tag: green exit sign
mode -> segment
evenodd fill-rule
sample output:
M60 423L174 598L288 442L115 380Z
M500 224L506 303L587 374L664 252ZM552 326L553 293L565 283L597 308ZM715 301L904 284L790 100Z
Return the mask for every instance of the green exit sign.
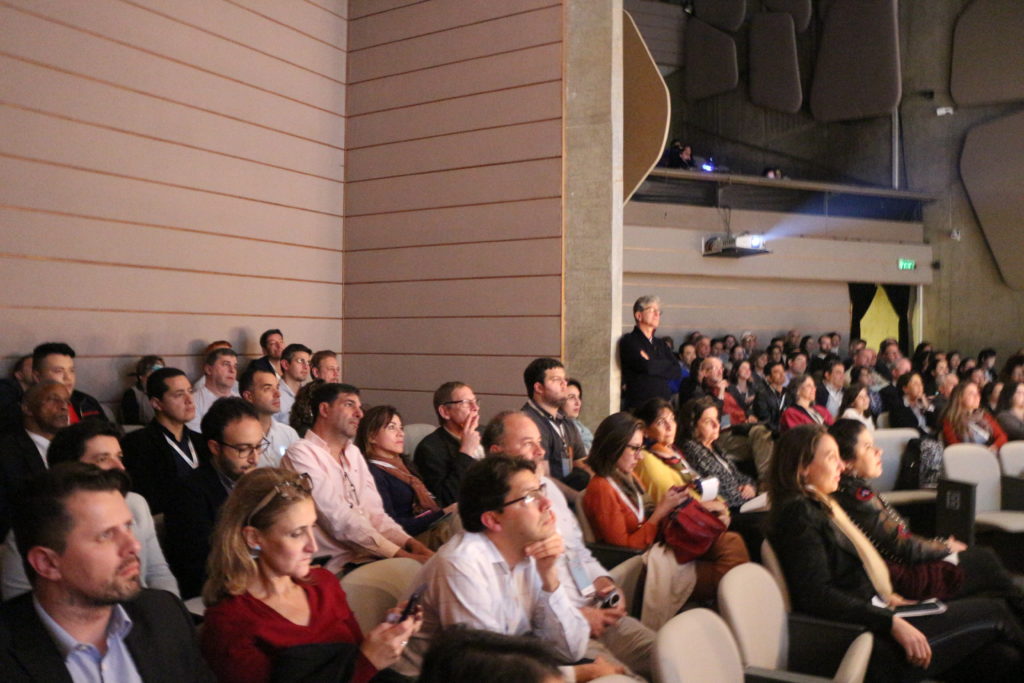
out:
M916 270L917 266L916 260L903 258L899 258L898 261L898 269L902 271L912 270Z

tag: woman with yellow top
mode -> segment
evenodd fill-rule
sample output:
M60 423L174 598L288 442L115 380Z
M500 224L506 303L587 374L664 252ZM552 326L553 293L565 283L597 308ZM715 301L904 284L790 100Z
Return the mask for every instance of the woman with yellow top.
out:
M658 503L671 488L678 486L685 486L699 482L699 474L687 462L681 450L675 446L677 424L675 414L669 401L656 397L647 401L635 411L635 416L644 423L644 440L645 448L642 453L642 458L634 471L654 504Z

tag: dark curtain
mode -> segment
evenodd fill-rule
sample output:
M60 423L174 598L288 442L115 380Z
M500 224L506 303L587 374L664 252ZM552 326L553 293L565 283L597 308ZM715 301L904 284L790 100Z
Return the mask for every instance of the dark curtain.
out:
M898 336L899 346L903 355L909 357L911 336L910 327L910 313L911 287L907 285L884 285L883 287L899 319L899 332Z
M870 306L876 293L877 285L873 284L855 283L849 283L849 293L852 309L850 339L860 338L861 334L860 323Z

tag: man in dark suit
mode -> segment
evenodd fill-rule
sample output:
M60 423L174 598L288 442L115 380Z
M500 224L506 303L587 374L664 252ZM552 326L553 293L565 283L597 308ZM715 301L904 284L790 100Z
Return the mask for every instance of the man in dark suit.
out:
M660 323L660 300L655 296L642 296L634 303L633 312L636 324L633 330L621 338L619 344L619 353L622 370L622 409L629 410L638 407L650 398L659 397L667 400L671 397L670 382L678 381L682 373L672 349L654 335Z
M229 397L216 400L202 419L203 438L212 457L174 485L169 505L165 511L166 532L164 542L165 555L178 581L182 597L186 599L198 595L206 578L205 563L210 551L210 539L219 512L235 483L243 474L254 468L266 444L258 413L250 403L238 397Z
M433 405L440 424L439 428L422 439L415 451L414 462L425 484L441 506L447 506L457 501L462 476L472 464L483 456L479 427L479 404L471 387L461 382L453 381L441 385L433 394Z
M15 431L20 428L22 419L21 404L24 394L33 383L32 368L32 355L26 355L18 358L12 366L9 377L0 378L0 435Z
M275 373L278 377L282 377L282 372L280 363L285 346L283 334L280 329L268 329L261 334L259 341L260 347L264 354L262 357L253 360L250 365L262 370Z
M69 420L72 425L84 419L96 418L106 420L107 418L99 402L92 396L76 389L75 352L69 345L61 342L48 342L38 345L33 351L33 360L32 364L33 380L37 382L48 379L58 381L65 385L70 394L70 403Z
M123 497L129 482L121 470L105 470L78 462L64 463L30 481L20 495L13 520L19 550L26 563L34 591L0 605L0 670L4 681L132 680L177 682L213 680L196 646L192 621L181 602L168 592L140 588L138 551L140 546L131 529L132 515Z
M5 537L10 527L10 507L13 497L27 480L46 469L46 455L50 442L58 430L68 425L70 394L64 384L51 380L44 380L29 388L22 401L22 419L20 428L0 438L0 537Z
M144 428L128 435L123 442L125 467L132 479L134 490L146 498L153 516L165 512L173 483L190 473L210 458L201 434L188 429L187 424L195 415L191 383L181 370L174 368L162 368L151 374L147 381L147 394L155 413L154 419Z
M826 408L834 419L838 419L843 398L845 381L845 367L842 362L832 356L822 368L822 377L820 382L817 386L816 397L816 404Z

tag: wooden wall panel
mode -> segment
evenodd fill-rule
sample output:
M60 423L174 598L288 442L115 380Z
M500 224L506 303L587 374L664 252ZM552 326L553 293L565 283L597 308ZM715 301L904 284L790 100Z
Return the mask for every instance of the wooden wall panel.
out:
M560 313L560 276L539 276L488 280L420 281L362 284L345 284L345 318L386 318L509 317L548 315L557 317Z
M228 338L245 357L258 355L257 336L267 327L281 327L287 340L340 350L342 325L342 238L345 86L347 29L344 0L303 0L293 3L187 0L98 0L86 4L67 0L13 0L0 7L0 207L0 305L5 323L0 355L9 360L45 340L65 340L77 350L79 385L104 401L115 401L127 384L126 374L139 355L156 353L195 376L199 351L213 339Z
M449 353L451 348L462 348L467 355L521 355L523 348L529 347L533 356L557 356L559 352L559 338L558 319L552 316L523 316L519 317L393 319L353 319L346 322L346 354L358 355L378 353L382 355L407 353L412 341L417 353L431 355Z

